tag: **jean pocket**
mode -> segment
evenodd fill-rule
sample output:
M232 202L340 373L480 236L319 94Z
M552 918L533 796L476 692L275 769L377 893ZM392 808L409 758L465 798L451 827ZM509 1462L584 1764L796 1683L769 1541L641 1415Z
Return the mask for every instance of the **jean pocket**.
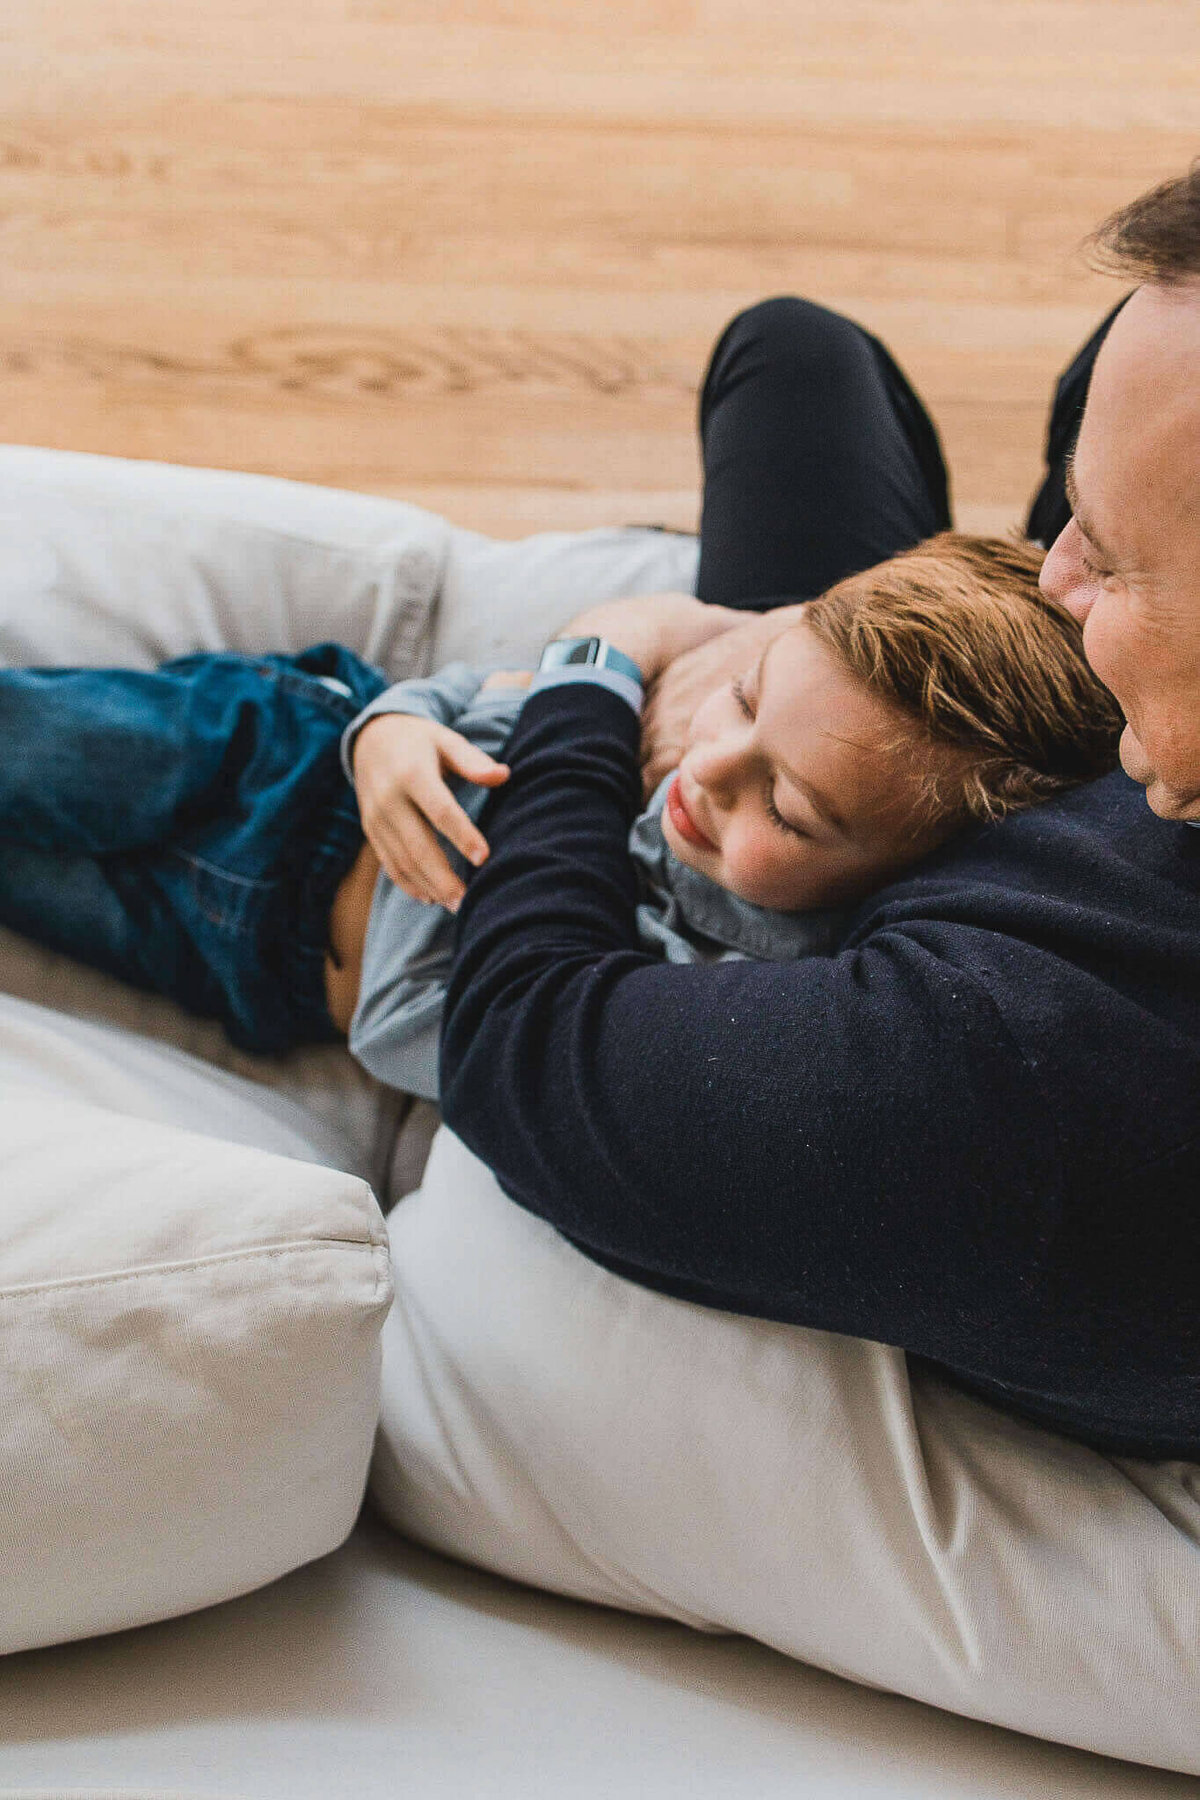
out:
M236 874L192 853L173 847L167 853L181 876L182 893L177 902L185 914L228 937L250 937L277 885L275 881Z

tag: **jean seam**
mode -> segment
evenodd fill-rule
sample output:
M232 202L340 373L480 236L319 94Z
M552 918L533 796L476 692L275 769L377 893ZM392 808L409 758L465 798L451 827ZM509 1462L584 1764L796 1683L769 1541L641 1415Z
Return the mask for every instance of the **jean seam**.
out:
M173 845L165 845L164 849L167 856L175 859L187 866L250 891L269 893L277 884L270 880L241 875L208 861L204 858Z
M326 686L318 677L306 676L301 672L274 669L268 663L259 666L260 675L268 679L281 692L309 703L347 723L362 710L362 706L351 696L342 696Z

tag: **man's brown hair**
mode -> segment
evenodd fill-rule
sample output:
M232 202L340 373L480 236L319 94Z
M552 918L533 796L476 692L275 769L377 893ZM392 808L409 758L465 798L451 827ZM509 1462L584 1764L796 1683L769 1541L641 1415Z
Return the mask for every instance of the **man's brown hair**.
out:
M806 606L799 627L811 630L873 693L920 724L928 740L972 753L955 794L929 793L930 813L992 821L1111 771L1117 765L1117 745L1124 721L1116 702L1092 672L1083 655L1081 627L1065 609L1039 592L1038 576L1045 552L1028 542L946 532L860 574L847 578Z
M1083 242L1090 260L1097 269L1168 287L1200 276L1200 156L1184 174L1164 182L1120 208L1101 223Z

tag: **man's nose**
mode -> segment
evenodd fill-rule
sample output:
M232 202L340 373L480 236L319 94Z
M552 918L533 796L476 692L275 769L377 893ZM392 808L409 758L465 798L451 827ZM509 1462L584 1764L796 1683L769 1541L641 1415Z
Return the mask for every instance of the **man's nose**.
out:
M1090 612L1094 599L1079 548L1079 532L1072 518L1050 547L1039 575L1039 589L1046 597L1063 605L1082 626Z

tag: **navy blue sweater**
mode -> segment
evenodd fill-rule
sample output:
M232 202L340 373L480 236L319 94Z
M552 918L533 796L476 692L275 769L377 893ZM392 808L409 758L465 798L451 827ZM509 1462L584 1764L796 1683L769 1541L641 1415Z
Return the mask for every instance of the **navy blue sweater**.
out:
M440 1077L444 1116L518 1203L547 1220L594 1259L639 1283L703 1304L899 1345L985 1398L1098 1447L1153 1458L1200 1456L1200 832L1154 818L1140 788L1119 773L998 826L978 829L862 905L836 958L684 968L655 960L638 947L628 829L640 805L635 714L610 691L581 683L532 696L506 752L513 774L482 815L492 857L469 881L444 1019Z

